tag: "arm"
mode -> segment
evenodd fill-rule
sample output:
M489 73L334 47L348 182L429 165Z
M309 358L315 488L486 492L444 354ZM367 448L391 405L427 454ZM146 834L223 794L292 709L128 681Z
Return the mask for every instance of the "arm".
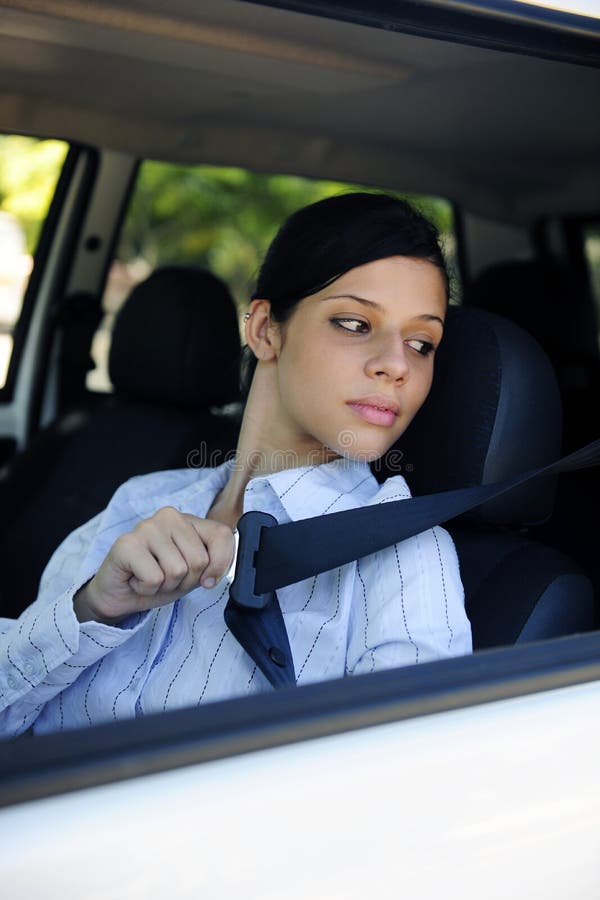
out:
M130 499L131 489L126 483L116 493L104 514L72 534L56 552L44 573L39 597L16 622L6 623L0 641L0 734L21 734L34 722L46 703L74 682L82 672L127 640L143 626L148 610L170 603L202 583L208 588L228 569L233 549L233 534L227 526L183 513L170 507L163 507L147 519L141 519Z
M37 600L22 613L16 621L5 619L0 620L0 733L5 736L20 734L33 723L45 703L74 681L82 670L108 652L112 642L109 634L101 636L88 627L83 630L73 613L73 597L80 586L93 574L94 549L104 516L98 516L69 535L55 552L44 571Z
M347 655L347 672L355 674L420 663L470 653L472 649L470 627L464 608L464 597L456 552L450 535L443 528L438 527L358 561Z
M46 703L76 680L80 673L134 633L132 628L112 628L91 621L81 626L73 612L73 599L79 588L93 576L118 531L135 523L139 518L127 501L126 492L121 488L116 493L106 511L71 533L54 553L42 576L37 600L26 609L17 620L0 619L0 735L7 736L23 733L31 726Z

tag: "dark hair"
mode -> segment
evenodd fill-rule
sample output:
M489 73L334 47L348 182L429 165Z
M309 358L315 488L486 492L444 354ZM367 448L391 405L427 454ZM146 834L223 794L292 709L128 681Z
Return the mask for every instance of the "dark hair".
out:
M272 318L281 325L285 323L300 300L321 290L351 269L369 262L393 256L404 256L428 260L439 268L444 278L447 295L449 291L448 275L435 226L406 201L383 193L354 192L327 198L297 210L284 222L269 247L261 267L252 299L258 298L270 300ZM244 396L248 392L257 360L246 346L242 360L242 389Z

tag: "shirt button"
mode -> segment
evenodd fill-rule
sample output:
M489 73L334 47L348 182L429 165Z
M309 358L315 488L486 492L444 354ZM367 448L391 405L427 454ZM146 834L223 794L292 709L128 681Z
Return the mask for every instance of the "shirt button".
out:
M276 647L271 647L268 651L269 656L273 663L282 668L288 664L288 660L286 655L280 648Z
M16 688L17 686L16 682L13 676L11 675L12 676L8 676L7 681L8 687L12 689Z
M34 670L34 668L31 662L26 662L23 667L26 674L32 674Z

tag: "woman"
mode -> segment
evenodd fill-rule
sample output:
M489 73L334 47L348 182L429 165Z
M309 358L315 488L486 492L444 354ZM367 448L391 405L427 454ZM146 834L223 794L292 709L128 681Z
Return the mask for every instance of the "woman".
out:
M243 512L260 509L283 522L411 496L400 474L378 485L368 464L382 456L401 435L427 396L432 381L434 352L441 339L448 298L448 280L434 227L403 201L381 194L354 193L327 199L298 211L285 223L269 248L245 320L249 390L235 460L214 469L162 472L130 480L119 489L104 512L71 534L55 553L44 574L38 599L15 623L7 623L2 644L0 726L4 735L58 730L266 690L270 685L223 623L229 583L224 577L233 558L235 525ZM373 555L278 591L298 684L467 653L472 647L456 556L450 536L438 527Z

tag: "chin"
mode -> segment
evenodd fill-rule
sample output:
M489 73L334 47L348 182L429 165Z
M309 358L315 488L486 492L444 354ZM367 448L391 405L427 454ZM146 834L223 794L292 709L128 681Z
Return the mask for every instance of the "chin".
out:
M359 462L363 462L372 463L384 456L388 451L392 445L386 442L384 445L371 442L363 442L356 440L352 445L344 446L339 442L335 445L334 450L347 459Z
M332 451L349 460L371 463L376 461L385 455L400 437L405 428L395 429L393 434L371 426L365 428L355 427L349 428L343 428L335 434L334 439L328 439L326 435L319 436L323 445Z

